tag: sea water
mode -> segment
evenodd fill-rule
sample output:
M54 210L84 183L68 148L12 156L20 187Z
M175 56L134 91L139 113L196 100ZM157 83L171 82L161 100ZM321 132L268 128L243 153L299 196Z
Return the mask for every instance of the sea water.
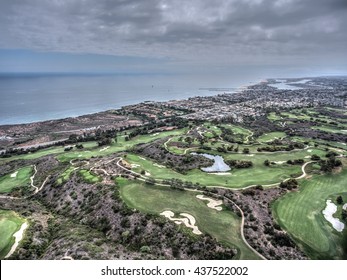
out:
M0 74L0 125L9 124L23 123L77 116L113 109L118 109L125 105L135 104L144 101L166 101L174 99L185 99L189 97L213 95L224 92L209 90L202 90L199 88L224 87L228 86L235 88L242 85L245 81L232 81L224 83L206 81L206 79L194 79L181 75L112 75L56 74L52 75L34 74L25 74L18 75Z

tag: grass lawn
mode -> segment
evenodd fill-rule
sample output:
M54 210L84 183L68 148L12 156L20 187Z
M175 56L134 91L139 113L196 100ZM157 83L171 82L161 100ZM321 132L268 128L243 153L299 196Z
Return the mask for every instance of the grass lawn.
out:
M315 129L323 131L328 132L334 133L347 134L347 130L345 128L341 128L341 129L334 126L313 126L312 129Z
M27 186L30 182L30 177L32 174L32 170L33 170L32 166L29 166L19 169L13 173L8 174L1 177L0 178L0 193L7 193L11 192L13 188L18 187Z
M236 134L242 134L246 136L251 134L251 131L248 129L238 126L229 124L230 125L220 125L226 128L230 129Z
M271 112L267 117L270 121L277 121L282 120L282 117L277 115L275 112Z
M266 167L263 163L265 159L283 161L290 159L294 159L303 158L303 155L311 155L305 151L297 151L299 152L271 154L261 154L250 157L240 154L228 154L225 158L235 159L251 160L254 164L253 168L245 169L236 169L231 171L230 175L218 175L207 173L197 169L187 172L187 174L181 174L169 168L156 166L150 159L143 160L139 156L132 154L128 154L126 161L132 164L136 164L139 166L132 169L138 173L142 170L149 172L154 179L166 179L177 178L186 181L190 181L194 183L199 183L208 186L223 186L233 188L245 187L254 184L264 184L262 185L277 183L293 175L301 176L301 166L285 165L277 165Z
M239 253L237 257L241 259L259 259L242 241L240 233L240 226L241 220L237 215L232 212L227 210L217 211L208 207L205 202L195 197L197 193L185 191L173 190L167 187L151 186L137 182L123 180L117 182L120 188L122 198L128 206L139 210L146 213L159 214L166 210L172 210L175 214L186 213L193 215L196 219L196 224L202 233L207 233L214 237L219 241L230 246L237 247Z
M84 149L79 150L75 148L71 151L67 152L64 151L64 147L52 147L40 150L36 152L22 155L14 156L5 159L1 159L1 161L6 162L18 159L34 159L42 157L48 155L57 155L58 160L63 161L69 161L72 159L78 159L89 158L93 156L103 156L128 149L139 143L147 143L160 138L173 135L180 135L185 133L187 129L176 129L178 130L167 131L158 133L154 133L146 135L140 135L126 142L124 137L119 134L117 143L113 143L108 149L101 150L106 147L99 147L95 141L81 143L84 147Z
M290 112L281 112L280 114L283 118L298 119L308 120L311 118L305 115L298 115L298 113L296 112L288 113Z
M79 170L79 173L86 182L92 184L97 183L101 181L101 178L98 176L94 174L88 170Z
M276 139L282 138L286 136L287 135L283 132L270 132L272 133L268 133L264 134L257 138L258 141L263 143L275 140Z
M93 156L104 156L129 149L135 145L142 143L148 143L157 139L173 135L180 135L184 133L187 129L179 129L170 131L137 136L126 142L124 137L119 136L117 142L110 145L109 148L105 149L107 147L98 147L85 151L79 151L77 150L63 153L57 156L58 160L63 161L70 161L71 159L75 159L79 158L80 159L89 158Z
M11 211L4 210L0 210L0 259L3 259L7 254L10 250L15 241L13 234L18 231L25 220L19 217L15 212Z
M326 109L331 111L335 111L339 113L347 115L346 109L341 108L327 107L326 108Z
M67 168L58 178L56 182L57 185L60 185L68 181L72 173L75 169L73 166L71 166Z
M308 180L300 181L300 188L298 192L293 192L288 194L276 201L273 205L273 212L277 221L292 235L295 240L297 240L305 252L313 259L347 259L347 232L346 227L342 233L337 232L323 216L322 211L326 206L326 200L339 194L346 191L347 169L342 172L334 175L317 175Z

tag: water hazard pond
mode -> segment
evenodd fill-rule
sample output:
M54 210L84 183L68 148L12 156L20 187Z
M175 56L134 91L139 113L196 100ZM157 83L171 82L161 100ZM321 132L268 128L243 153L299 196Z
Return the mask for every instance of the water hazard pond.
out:
M190 153L193 155L200 155L206 157L206 158L214 160L214 161L213 165L209 167L201 168L202 171L209 172L223 172L230 171L231 169L224 161L223 157L218 155L204 154L206 153L201 154L195 153Z

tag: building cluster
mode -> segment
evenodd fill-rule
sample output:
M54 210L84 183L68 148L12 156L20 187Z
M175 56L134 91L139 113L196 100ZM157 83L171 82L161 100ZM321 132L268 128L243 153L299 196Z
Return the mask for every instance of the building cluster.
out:
M343 84L332 84L330 80L319 79L320 87L305 87L294 90L282 90L268 85L268 81L251 86L241 92L220 94L215 96L195 97L189 98L185 100L173 100L166 102L152 102L149 104L143 103L129 107L129 109L134 110L134 106L140 106L135 109L141 108L143 114L147 113L151 116L157 115L162 116L163 110L169 112L168 116L179 115L188 119L193 119L208 120L226 118L231 118L236 122L243 122L245 117L257 117L263 115L268 111L272 109L287 109L303 107L322 106L329 106L342 107L347 106L347 87ZM325 81L330 82L325 86Z

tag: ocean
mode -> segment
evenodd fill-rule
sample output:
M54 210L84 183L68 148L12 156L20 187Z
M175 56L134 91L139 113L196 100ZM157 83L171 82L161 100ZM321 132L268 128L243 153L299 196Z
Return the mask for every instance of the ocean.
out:
M225 88L228 92L248 83L243 79L212 79L182 75L130 75L54 74L0 74L0 125L24 123L78 116L112 109L116 109L126 105L134 104L144 101L165 101L175 99L185 99L189 97L214 95L225 91L209 90L205 88Z

